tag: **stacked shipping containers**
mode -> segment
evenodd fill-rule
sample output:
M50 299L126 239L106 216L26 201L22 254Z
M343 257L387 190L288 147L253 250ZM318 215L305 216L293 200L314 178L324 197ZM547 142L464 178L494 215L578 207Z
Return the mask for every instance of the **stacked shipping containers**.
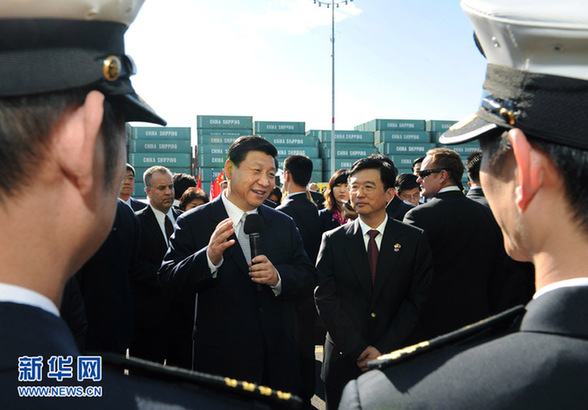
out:
M305 135L305 122L261 121L255 121L255 135L259 135L272 143L278 149L278 155L279 169L283 169L284 160L291 155L307 155L313 162L313 173L310 181L320 181L322 177L322 164L319 155L319 151L316 137Z
M135 190L133 196L140 198L146 198L143 180L143 174L147 168L156 165L161 165L169 168L172 173L182 173L193 174L192 169L191 131L189 127L134 127L127 124L128 148L128 162L135 168L136 172Z
M320 147L323 164L323 181L328 182L332 174L341 168L350 169L352 165L357 159L371 155L378 152L374 144L374 131L365 131L349 130L335 131L335 169L331 171L331 130L320 130L318 133L321 143Z
M201 176L202 186L204 190L208 193L210 192L210 184L221 172L224 168L228 149L234 140L243 135L252 135L253 131L253 120L251 116L227 116L205 115L197 115L197 144L196 149L197 167Z

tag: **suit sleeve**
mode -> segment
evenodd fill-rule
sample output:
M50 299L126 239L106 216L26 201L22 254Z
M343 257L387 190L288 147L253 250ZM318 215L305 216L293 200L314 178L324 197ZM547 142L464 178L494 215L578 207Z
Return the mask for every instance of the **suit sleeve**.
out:
M419 236L413 263L412 278L409 291L404 300L396 312L388 330L380 340L374 346L383 354L389 352L407 344L407 342L414 342L411 337L419 322L428 297L429 289L433 274L432 257L432 253L424 231Z
M317 273L316 269L311 263L304 249L303 243L299 232L293 220L289 218L288 228L279 234L290 236L288 240L283 242L291 244L290 256L285 263L278 263L274 265L280 275L282 282L282 291L280 296L287 297L289 296L298 297L311 290L317 284Z
M193 294L213 279L208 265L206 253L209 238L196 228L197 222L183 218L178 218L176 228L174 234L170 239L169 248L158 271L158 278L161 284L170 297L174 297L189 294Z
M369 345L358 329L353 325L354 321L348 317L346 311L342 308L337 289L335 278L335 269L334 256L332 242L332 237L324 233L317 261L317 268L319 276L319 282L315 292L315 300L319 315L324 323L330 337L340 351L354 361L355 361L359 356Z

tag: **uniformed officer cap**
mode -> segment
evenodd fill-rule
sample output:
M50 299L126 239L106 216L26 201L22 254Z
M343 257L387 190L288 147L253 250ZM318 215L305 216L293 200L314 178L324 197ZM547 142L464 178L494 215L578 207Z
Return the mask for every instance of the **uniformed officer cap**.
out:
M533 1L517 0L463 0L461 6L471 21L475 31L476 43L487 59L488 63L481 104L476 114L453 125L439 140L445 144L456 144L475 139L496 129L518 128L527 134L543 140L588 150L588 54L588 8L584 2L576 0L537 0Z
M152 110L136 93L129 79L136 71L132 59L124 53L124 33L135 18L144 0L1 0L0 5L0 98L31 95L83 87L88 87L102 92L108 98L119 102L127 121L143 121L166 125L165 121Z

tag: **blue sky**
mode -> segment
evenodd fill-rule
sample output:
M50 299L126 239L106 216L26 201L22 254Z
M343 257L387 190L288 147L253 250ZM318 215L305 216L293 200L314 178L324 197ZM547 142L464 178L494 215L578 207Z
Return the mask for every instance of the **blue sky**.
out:
M313 0L147 0L127 34L127 53L137 62L138 74L132 78L136 90L172 126L192 127L195 138L196 115L250 115L257 121L306 121L306 129L331 129L331 9L313 4ZM474 46L471 25L456 0L358 0L335 9L336 105L336 129L345 130L375 118L392 118L458 120L475 112L479 103L485 71L485 61Z

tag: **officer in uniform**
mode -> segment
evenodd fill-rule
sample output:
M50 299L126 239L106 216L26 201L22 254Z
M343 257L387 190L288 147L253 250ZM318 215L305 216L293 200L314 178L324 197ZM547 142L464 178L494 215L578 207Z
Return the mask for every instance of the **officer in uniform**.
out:
M179 370L120 356L80 355L72 336L59 314L64 284L97 250L110 232L125 168L125 121L142 121L165 125L164 121L136 95L129 78L135 70L131 59L125 55L123 35L141 7L143 0L5 0L0 3L0 241L0 329L0 409L27 408L242 408L296 405L299 401L287 394L237 380Z
M504 234L505 248L513 259L534 262L537 292L529 303L455 332L382 356L369 364L374 370L349 383L344 391L341 408L375 408L522 409L585 408L588 398L588 272L585 261L588 244L588 151L588 9L583 3L570 0L529 2L518 0L463 0L462 7L473 23L479 47L488 60L482 103L476 115L454 125L441 139L441 143L452 144L479 139L483 151L481 182L490 206Z

